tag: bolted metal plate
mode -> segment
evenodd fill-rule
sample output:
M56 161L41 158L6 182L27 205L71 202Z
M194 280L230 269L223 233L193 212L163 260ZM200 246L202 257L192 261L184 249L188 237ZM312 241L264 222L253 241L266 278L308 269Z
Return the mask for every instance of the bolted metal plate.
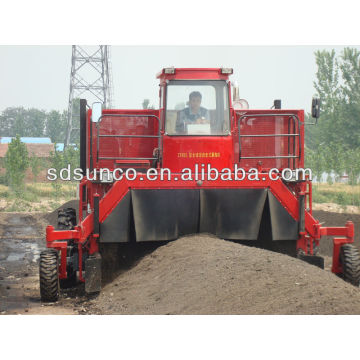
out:
M101 255L98 253L88 257L85 262L85 289L86 293L93 293L100 292L101 288Z

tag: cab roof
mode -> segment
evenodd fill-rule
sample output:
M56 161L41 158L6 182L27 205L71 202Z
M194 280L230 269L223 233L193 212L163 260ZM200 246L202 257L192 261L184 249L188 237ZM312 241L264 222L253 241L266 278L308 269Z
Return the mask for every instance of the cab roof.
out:
M161 82L168 80L224 80L228 80L229 76L233 73L233 68L178 68L170 67L168 68L164 68L157 74L157 78L159 78Z

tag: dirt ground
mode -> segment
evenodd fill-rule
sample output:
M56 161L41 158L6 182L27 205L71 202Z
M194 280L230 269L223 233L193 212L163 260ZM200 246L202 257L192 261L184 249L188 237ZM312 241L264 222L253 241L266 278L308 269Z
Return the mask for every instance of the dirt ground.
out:
M325 226L344 226L347 221L353 221L355 228L355 235L354 244L360 251L360 226L359 228L360 220L360 214L346 213L329 212L321 210L313 210L313 216L321 222ZM332 256L333 247L332 242L332 238L328 237L323 237L320 241L320 245L319 249L321 254L327 256Z
M45 246L44 237L46 224L56 224L56 211L51 213L0 213L0 314L7 314L360 314L360 289L348 284L330 272L331 242L323 239L319 250L326 260L326 270L322 270L299 260L288 256L226 241L204 234L188 236L166 244L150 243L106 249L112 256L103 270L103 290L99 295L87 296L82 285L70 290L63 290L57 303L45 304L40 301L38 274L38 261L40 252ZM357 231L360 220L360 214L336 213L316 210L313 215L328 226L344 225L347 220L353 220ZM356 231L356 246L360 247L360 232ZM64 207L71 206L75 203L66 203Z
M100 295L89 302L91 312L103 314L360 314L360 290L348 284L328 271L322 270L297 259L287 256L222 240L205 234L196 236L185 237L161 247L145 257L132 269L119 275L114 281L105 286Z
M347 205L346 206L332 203L313 203L313 210L321 210L327 212L343 213L352 214L360 214L360 207L357 206Z

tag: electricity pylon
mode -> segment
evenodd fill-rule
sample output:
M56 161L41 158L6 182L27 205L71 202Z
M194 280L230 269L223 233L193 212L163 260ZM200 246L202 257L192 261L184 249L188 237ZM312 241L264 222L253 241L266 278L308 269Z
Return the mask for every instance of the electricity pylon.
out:
M80 114L78 105L76 106L77 101L81 97L86 99L88 104L95 102L101 102L105 108L111 108L112 92L112 81L110 57L110 46L103 45L97 46L84 46L72 45L72 53L70 81L70 90L69 97L67 125L64 144L64 147L68 146L74 137L72 132L80 129L79 120ZM77 125L74 127L75 119Z

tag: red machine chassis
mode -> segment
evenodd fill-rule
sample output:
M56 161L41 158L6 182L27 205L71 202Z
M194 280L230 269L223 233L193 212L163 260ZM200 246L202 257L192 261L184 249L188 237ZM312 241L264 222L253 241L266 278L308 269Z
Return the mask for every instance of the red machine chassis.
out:
M79 280L83 281L82 257L83 251L87 251L90 255L98 251L98 234L94 234L94 213L92 212L82 219L82 211L79 211L79 225L73 230L55 230L53 226L47 226L46 234L47 247L59 250L61 254L60 273L60 279L67 278L66 261L67 241L73 239L78 246L79 262ZM341 273L342 269L339 259L340 247L345 244L354 242L354 226L352 222L348 221L344 227L323 227L312 215L312 211L309 207L305 212L305 231L300 233L297 243L297 249L301 249L305 254L313 255L314 243L317 247L322 236L336 236L333 240L333 255L332 272ZM164 181L158 180L150 181L139 174L134 181L125 180L115 181L110 189L99 203L99 223L103 222L130 189L200 189L196 182L180 180ZM299 202L295 194L280 180L271 180L265 172L260 176L261 180L255 181L246 180L238 181L226 181L222 180L210 181L203 180L201 187L210 189L239 188L246 189L268 188L271 192L295 220L299 222ZM98 196L99 184L95 184L84 178L80 184L79 194L82 194L82 189L85 185L94 194L90 199ZM305 195L311 205L311 182L307 181L297 185L301 188L299 194ZM85 208L80 195L80 209Z
M247 171L254 166L261 172L259 181L251 181L247 178L241 181L228 181L222 180L197 182L193 181L176 180L174 175L170 181L155 180L149 181L139 169L135 180L129 181L125 179L106 184L93 181L85 177L79 184L79 221L73 230L57 230L52 226L48 226L46 230L47 247L60 251L61 257L59 272L60 279L67 278L67 251L70 241L77 246L79 279L85 281L83 275L83 253L93 255L99 251L99 224L103 223L131 189L268 189L292 218L299 223L298 239L296 245L297 250L307 255L312 255L322 236L333 236L333 250L332 273L343 273L339 259L341 245L354 242L354 224L348 221L344 227L323 227L312 215L312 185L310 180L293 183L286 183L282 180L271 180L265 171L275 167L281 169L287 167L293 170L304 167L304 139L305 133L304 110L243 110L237 111L233 108L231 94L230 72L225 72L221 69L164 69L158 76L160 83L160 103L159 110L103 110L100 122L92 121L92 110L86 111L86 100L80 100L80 161L83 174L89 168L91 173L97 169L133 166L138 168L146 167L168 168L173 171L173 175L185 167L193 169L194 165L202 160L218 170L238 165ZM229 132L220 136L207 136L199 137L170 135L166 129L166 109L167 87L170 80L217 80L223 82L228 92ZM115 123L117 117L118 123L125 124L123 128Z

